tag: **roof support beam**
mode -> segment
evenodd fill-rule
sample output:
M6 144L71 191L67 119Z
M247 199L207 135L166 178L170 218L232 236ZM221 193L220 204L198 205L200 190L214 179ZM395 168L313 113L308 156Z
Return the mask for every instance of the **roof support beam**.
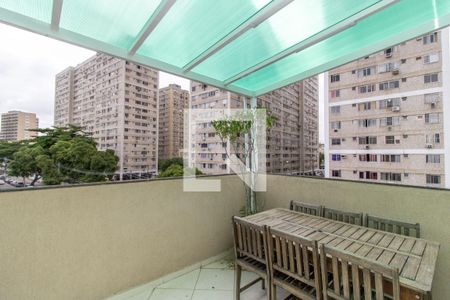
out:
M188 72L217 52L236 39L247 31L251 29L256 27L267 19L292 2L294 0L274 0L268 4L243 23L229 33L219 41L213 45L208 49L202 53L196 58L183 67L183 72Z
M61 14L62 10L63 0L53 0L52 14L51 25L51 29L55 31L58 31L59 29Z
M159 23L169 11L174 4L175 4L176 0L162 0L158 6L155 11L143 27L139 33L136 39L133 43L129 50L129 55L134 55L141 46L145 41L150 34L152 33Z
M398 2L400 0L382 0L344 20L334 25L327 28L313 36L310 37L296 44L261 62L231 77L224 81L224 85L227 86L234 82L255 72L290 55L297 53L337 34L356 25L360 21Z

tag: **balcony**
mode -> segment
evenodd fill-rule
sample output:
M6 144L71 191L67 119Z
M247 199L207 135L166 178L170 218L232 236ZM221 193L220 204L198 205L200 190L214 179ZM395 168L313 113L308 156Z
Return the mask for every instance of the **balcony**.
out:
M183 192L182 179L158 180L126 183L20 190L0 193L0 294L2 299L125 299L232 299L233 281L232 260L227 258L232 247L231 217L238 214L244 202L244 190L240 181L236 176L207 177L221 180L222 192L212 193ZM421 223L423 238L441 243L433 287L433 299L450 299L450 289L447 280L450 276L450 222L448 216L450 209L450 191L444 190L309 178L305 177L268 175L268 191L257 195L267 208L287 207L290 200L294 199L352 211L361 211L394 219ZM242 299L264 299L260 284L243 294ZM179 298L166 293L182 291ZM245 274L244 281L253 275Z

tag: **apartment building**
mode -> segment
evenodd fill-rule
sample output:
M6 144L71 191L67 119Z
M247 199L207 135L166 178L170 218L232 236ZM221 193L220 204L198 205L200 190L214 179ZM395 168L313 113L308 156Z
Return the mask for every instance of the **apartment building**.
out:
M169 86L159 90L159 141L158 146L159 152L158 156L160 160L169 159L176 157L182 157L182 153L180 152L183 148L184 134L184 115L185 109L187 109L189 105L189 91L182 89L178 84L170 84Z
M267 131L266 160L266 171L271 173L288 174L313 174L318 165L318 80L316 76L260 96L257 100L257 106L266 108L276 119L274 126ZM196 167L206 174L219 174L232 172L226 163L227 153L234 153L239 150L234 149L228 142L222 143L221 139L217 136L214 129L210 123L205 123L196 132L195 154ZM240 109L244 108L244 101L248 106L251 101L243 96L197 82L191 82L191 93L190 108L195 109Z
M30 113L18 111L10 111L1 115L1 123L0 140L9 141L18 141L31 139L37 137L37 132L29 131L31 129L37 129L39 126L39 120L35 113Z
M449 132L450 67L449 30L434 32L400 44L329 71L326 76L325 117L326 130L325 135L325 172L328 177L356 180L436 187L450 187Z
M92 133L100 150L112 149L120 159L119 174L125 178L137 178L151 176L157 172L158 150L157 146L158 134L158 90L159 74L156 70L124 60L99 53L75 67L70 67L56 75L55 92L55 109L54 122L55 126L65 126L71 124L84 127L86 131Z

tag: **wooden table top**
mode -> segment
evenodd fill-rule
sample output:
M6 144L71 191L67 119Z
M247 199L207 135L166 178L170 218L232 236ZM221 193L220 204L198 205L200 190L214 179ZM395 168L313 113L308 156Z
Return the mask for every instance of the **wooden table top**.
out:
M439 249L438 243L422 239L395 234L374 229L350 224L285 209L277 208L246 217L247 220L257 224L270 226L287 232L318 241L319 244L324 244L354 253L359 256L364 257L382 264L397 267L400 273L400 281L401 285L423 292L431 291L434 272Z

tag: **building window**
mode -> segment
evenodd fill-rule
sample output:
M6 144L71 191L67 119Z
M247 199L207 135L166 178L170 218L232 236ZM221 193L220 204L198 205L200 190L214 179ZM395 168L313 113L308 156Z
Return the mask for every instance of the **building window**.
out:
M435 163L439 164L440 162L440 155L438 154L430 154L426 155L426 163Z
M334 121L336 122L331 122L330 125L331 129L341 129L341 122L339 121Z
M377 120L375 119L361 119L363 120L358 120L359 127L372 127L377 125Z
M437 82L438 80L438 74L436 73L432 73L434 74L428 74L424 75L424 83L428 83Z
M385 143L388 144L395 144L395 136L386 136L385 139Z
M358 106L358 110L360 111L364 111L374 109L376 109L376 101L371 101L373 102L369 102L359 103Z
M440 175L436 175L426 174L426 183L429 184L440 184L441 182L441 177Z
M339 82L340 80L340 74L333 74L335 75L331 75L330 78L330 79L332 83L335 82Z
M399 62L388 62L390 63L383 64L378 66L378 73L384 73L393 71L398 69L399 67Z
M393 99L388 99L380 100L379 103L379 108L382 109L390 108L398 106L400 106L400 98L391 98Z
M340 106L334 106L330 107L330 109L331 113L336 114L336 113L340 113Z
M331 98L335 98L340 97L340 90L334 90L330 92L330 94Z
M426 143L429 144L439 144L440 142L440 134L438 133L434 133L436 134L430 134L425 136L426 140Z
M358 90L360 94L361 93L367 93L374 92L376 90L376 86L374 84L371 84L367 85L359 86Z
M394 162L398 163L402 160L401 159L400 155L396 155L382 154L384 155L380 155L380 161L383 162Z
M360 179L364 179L377 180L378 178L378 173L376 172L371 172L368 171L364 172L359 172L359 177Z
M424 45L429 44L436 42L437 42L437 32L423 36L422 40Z
M380 126L396 126L400 124L400 117L387 117L385 118L381 118L380 121Z
M377 157L379 157L375 154L360 154L359 157L359 161L366 162L377 162Z
M439 54L437 53L431 53L427 55L424 55L423 58L423 62L424 64L428 64L435 63L439 61Z
M332 145L341 145L341 139L337 138L333 138L332 141L331 139Z
M332 177L341 177L341 170L332 170Z
M341 155L339 154L332 154L332 161L341 161Z
M379 89L382 90L387 90L397 88L399 88L399 80L392 80L394 81L389 81L383 82L379 84Z
M435 124L440 123L439 113L427 113L429 114L425 114L425 123L430 124Z
M439 102L440 94L438 93L431 93L429 94L425 94L424 97L424 103L427 104L435 103Z
M376 73L376 69L375 66L370 66L372 67L368 67L360 69L356 72L358 72L358 77L365 77L373 75Z
M377 137L375 136L367 136L365 137L359 137L359 143L360 145L377 144Z
M380 173L380 179L386 181L395 181L400 182L401 180L401 174L399 173L387 173L384 172Z

